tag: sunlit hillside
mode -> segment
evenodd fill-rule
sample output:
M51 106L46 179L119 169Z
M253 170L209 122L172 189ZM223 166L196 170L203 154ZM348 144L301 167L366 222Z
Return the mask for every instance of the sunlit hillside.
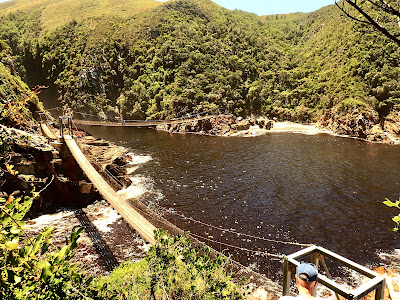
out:
M93 18L105 16L112 16L126 18L156 7L163 3L155 0L68 0L15 0L6 2L0 4L0 16L20 12L37 15L44 30L51 30L63 26L74 20L78 22L86 18Z
M398 63L400 55L398 47L375 32L371 32L343 16L334 5L326 6L315 12L261 17L247 12L226 9L209 0L172 0L165 2L146 0L130 0L118 2L114 0L59 0L17 0L1 5L0 38L11 48L19 74L29 85L46 84L55 91L54 100L75 110L94 114L117 115L129 119L162 119L210 109L245 116L260 114L285 120L312 122L338 115L363 113L376 122L396 113L400 108L400 68Z
M279 22L284 21L295 21L303 18L309 14L306 13L292 13L288 14L284 14L268 15L261 16L261 19L269 21Z

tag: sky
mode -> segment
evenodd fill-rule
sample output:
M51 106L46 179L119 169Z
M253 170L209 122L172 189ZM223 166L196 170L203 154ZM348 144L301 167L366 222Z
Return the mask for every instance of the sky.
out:
M300 12L311 12L317 10L322 7L328 5L334 4L334 0L211 0L214 2L224 7L232 10L234 9L238 9L260 15L281 14ZM158 0L161 1L167 1L165 0Z
M322 7L327 5L334 4L334 0L212 0L216 3L224 7L232 10L234 9L238 9L258 14L258 15L281 14L287 13L304 12L311 12L316 10ZM8 0L0 0L0 2L4 2ZM157 0L160 1L168 1L166 0Z

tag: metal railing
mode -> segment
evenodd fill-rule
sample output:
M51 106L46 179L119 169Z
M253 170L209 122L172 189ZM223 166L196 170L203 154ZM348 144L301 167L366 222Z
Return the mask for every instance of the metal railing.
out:
M59 122L60 134L62 138L66 133L65 132L65 130L67 130L69 131L69 135L73 136L72 119L71 117L67 116L60 116L59 118Z
M290 289L290 285L292 276L295 272L295 268L300 264L300 260L307 256L311 255L311 262L318 268L320 262L323 267L327 276L318 273L318 282L335 292L337 299L339 299L339 295L349 300L358 300L375 290L375 300L380 300L384 299L385 279L378 274L358 264L335 253L318 246L312 246L287 256L284 260L283 273L284 277L283 282L283 295L289 295ZM354 290L350 290L340 285L332 280L328 269L325 262L325 256L371 279Z

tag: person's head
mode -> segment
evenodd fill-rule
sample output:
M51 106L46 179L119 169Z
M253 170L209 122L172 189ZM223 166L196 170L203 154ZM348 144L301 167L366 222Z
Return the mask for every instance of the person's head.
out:
M302 263L297 267L296 272L296 281L299 291L299 293L302 288L307 290L312 294L314 288L316 287L317 281L318 272L316 268L313 264L309 263Z

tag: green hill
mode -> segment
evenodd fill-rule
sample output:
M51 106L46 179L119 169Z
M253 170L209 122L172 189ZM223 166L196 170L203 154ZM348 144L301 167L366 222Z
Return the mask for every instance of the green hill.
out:
M0 15L7 15L11 13L15 14L21 12L28 16L34 15L40 23L43 30L50 31L67 24L72 21L81 21L87 18L117 17L124 18L128 18L159 6L161 2L153 0L126 0L122 1L116 0L38 0L34 1L20 0L12 0L0 4Z
M33 113L41 107L35 93L31 91L18 75L16 71L16 64L11 55L11 50L9 46L2 41L0 41L0 118L0 124L21 128L31 127L31 129L36 126L33 117Z
M342 16L334 6L327 6L313 13L283 15L277 20L240 11L229 11L208 0L172 0L163 3L152 1L126 1L122 4L104 0L96 2L41 0L33 1L17 0L3 5L0 27L0 38L10 45L19 64L19 72L31 85L46 83L58 91L62 102L76 110L113 116L121 115L125 118L166 118L190 112L211 109L230 112L239 115L261 114L282 119L306 122L337 115L365 114L377 122L398 111L400 97L399 47L374 32L368 32ZM65 7L75 7L64 16Z

